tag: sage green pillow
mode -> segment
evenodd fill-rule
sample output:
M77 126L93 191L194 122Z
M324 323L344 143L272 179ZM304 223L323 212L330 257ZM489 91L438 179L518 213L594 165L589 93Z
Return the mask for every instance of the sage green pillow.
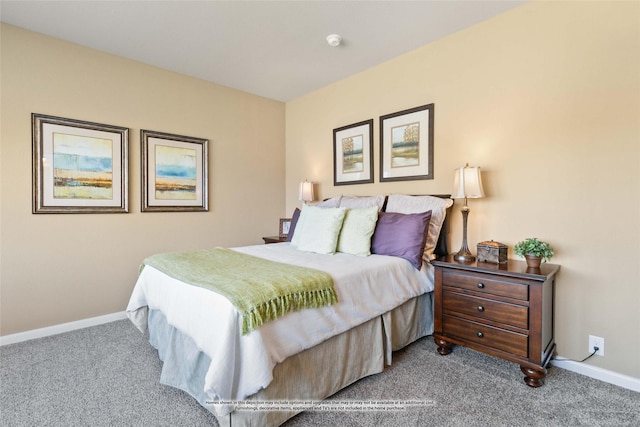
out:
M371 254L371 239L375 229L378 216L378 206L347 210L338 241L337 252L347 253L359 256L367 256Z
M293 238L291 244L300 250L310 252L325 254L331 254L335 253L340 232L346 212L346 208L323 208L307 205L303 205Z

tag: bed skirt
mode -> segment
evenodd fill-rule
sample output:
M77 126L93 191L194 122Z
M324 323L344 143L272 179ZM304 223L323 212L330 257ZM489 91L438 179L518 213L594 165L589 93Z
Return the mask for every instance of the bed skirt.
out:
M286 359L274 368L274 378L268 387L251 396L246 400L322 400L364 377L382 372L385 365L391 365L392 352L401 348L420 338L433 333L433 305L432 292L412 299L397 308L302 352ZM163 313L149 309L149 341L157 349L163 364L160 382L187 392L204 407L211 410L211 405L206 404L209 398L204 392L204 380L210 361L209 357L197 348L192 340L167 323ZM279 426L300 411L273 411L263 412L238 410L218 419L220 426Z

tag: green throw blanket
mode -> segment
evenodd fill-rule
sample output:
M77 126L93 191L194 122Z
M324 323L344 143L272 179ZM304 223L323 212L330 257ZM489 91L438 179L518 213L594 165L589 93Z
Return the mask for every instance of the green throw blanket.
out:
M242 317L242 335L247 334L267 322L282 316L289 312L307 308L316 308L333 304L338 301L331 276L322 271L271 261L224 248L156 254L145 259L142 264L153 267L175 279L213 291L226 297L235 307Z

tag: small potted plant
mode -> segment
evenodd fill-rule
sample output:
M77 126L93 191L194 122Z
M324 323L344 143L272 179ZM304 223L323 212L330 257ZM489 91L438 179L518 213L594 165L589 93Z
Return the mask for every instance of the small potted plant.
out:
M541 241L536 238L528 238L517 243L514 248L514 253L525 258L528 266L532 268L539 268L542 261L548 261L554 254L552 247L546 242Z

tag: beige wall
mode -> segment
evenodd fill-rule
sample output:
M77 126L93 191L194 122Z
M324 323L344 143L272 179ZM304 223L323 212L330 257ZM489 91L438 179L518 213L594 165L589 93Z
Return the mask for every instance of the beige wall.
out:
M605 356L592 358L588 363L640 378L640 196L640 2L534 2L286 104L286 179L287 213L300 203L296 199L297 184L304 177L317 183L321 198L345 193L360 195L397 192L413 194L450 193L454 169L468 163L482 167L487 198L470 201L469 244L472 249L480 241L492 239L512 245L530 235L549 241L558 252L552 261L563 266L557 281L556 332L559 355L579 360L587 355L588 334L605 337ZM435 180L379 183L378 116L433 102L435 106ZM332 129L374 118L375 184L333 187ZM456 251L461 243L461 217L457 201L453 216L451 246Z
M284 215L285 160L284 151L285 104L212 84L67 43L3 24L1 35L1 237L1 334L5 335L124 310L135 281L138 265L145 256L161 251L218 246L233 246L262 243L261 236L277 233L278 219ZM31 129L30 116L32 112L127 127L130 131L129 188L129 214L31 214ZM209 139L209 212L177 213L140 213L140 129L147 129Z

